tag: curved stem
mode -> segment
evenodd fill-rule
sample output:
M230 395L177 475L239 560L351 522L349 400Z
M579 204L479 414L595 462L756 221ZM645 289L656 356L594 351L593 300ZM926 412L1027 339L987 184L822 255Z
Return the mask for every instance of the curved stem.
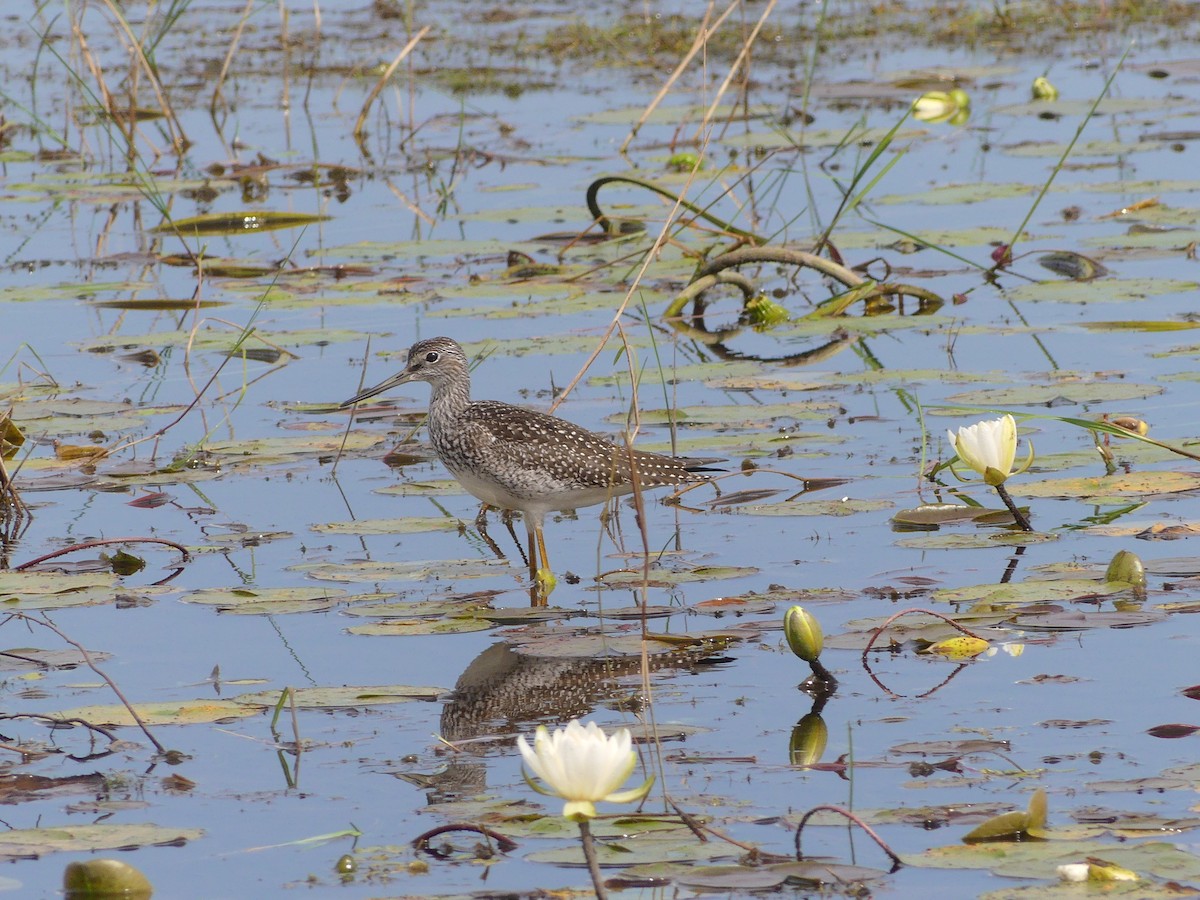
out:
M682 199L676 194L651 182L627 176L604 176L593 181L587 189L586 202L590 213L606 232L610 234L616 231L611 220L600 209L597 199L598 190L606 184L615 183L622 183L646 189L677 203L690 212L708 221L728 233L757 244L764 243L764 238L751 232L739 228L723 220L697 205Z
M176 542L166 539L150 537L125 537L121 538L98 539L70 545L13 567L13 571L22 571L49 560L75 551L114 544L135 543L156 543L172 547L181 553L184 561L190 560L190 555L186 547Z
M495 842L501 852L508 853L515 849L519 846L516 841L499 832L480 825L469 823L453 823L435 827L425 832L411 841L411 846L419 852L430 851L429 845L432 838L446 833L457 832L469 832L481 835Z
M812 268L840 282L848 288L858 287L864 283L866 279L844 266L825 258L809 252L784 247L751 247L731 251L715 258L699 268L693 277L693 281L728 268L756 262L774 262Z
M803 829L811 816L818 812L823 811L833 812L842 815L863 829L889 857L893 863L893 872L903 864L900 858L880 836L864 821L856 814L842 807L833 805L820 805L808 810L798 823L795 842L797 860L803 860L804 858L801 848L801 837Z

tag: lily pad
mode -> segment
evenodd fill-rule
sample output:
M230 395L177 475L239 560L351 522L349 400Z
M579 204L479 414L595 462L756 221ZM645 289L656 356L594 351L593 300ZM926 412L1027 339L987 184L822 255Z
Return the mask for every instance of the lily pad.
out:
M1010 493L1023 497L1041 497L1077 499L1091 503L1112 505L1128 503L1131 498L1159 496L1200 489L1200 474L1174 471L1140 471L1106 477L1046 479L1041 481L1011 480L1008 485Z
M433 701L447 693L447 689L435 687L399 685L381 686L358 686L293 688L285 704L304 709L354 709L365 707L410 702L415 700ZM244 694L233 698L234 702L260 708L276 706L280 700L281 693L278 689Z
M240 212L213 213L169 221L150 230L156 233L173 233L177 231L185 236L201 236L220 235L229 236L299 227L330 220L331 216L288 212L256 210Z
M201 829L164 827L149 823L109 824L105 823L93 824L76 823L67 825L47 826L30 829L11 829L0 833L0 857L16 858L36 858L48 852L73 852L86 853L101 850L127 849L141 846L170 845L202 838L205 832Z

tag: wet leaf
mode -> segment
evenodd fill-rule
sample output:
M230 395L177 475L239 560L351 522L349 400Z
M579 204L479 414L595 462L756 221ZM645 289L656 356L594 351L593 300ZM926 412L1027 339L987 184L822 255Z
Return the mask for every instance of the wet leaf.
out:
M151 823L107 824L87 824L79 823L27 829L13 829L0 833L0 854L9 858L36 857L52 852L90 852L149 846L177 844L198 839L204 836L204 830L163 827Z
M150 230L155 233L179 233L185 236L206 236L215 235L234 236L242 234L300 227L330 220L331 216L288 212L258 210L241 212L213 213L169 221Z
M329 610L338 602L346 602L350 599L346 590L332 588L310 587L280 587L276 588L232 588L197 590L185 594L180 597L181 602L216 606L224 613L251 614L281 614Z
M1164 724L1148 728L1146 733L1153 737L1172 739L1186 737L1190 736L1200 730L1200 726L1184 724Z
M405 561L385 561L365 560L336 563L309 563L293 566L290 570L301 572L316 580L346 583L358 582L419 581L434 577L445 579L476 578L502 574L511 570L507 561L475 558L462 560Z
M433 701L447 693L447 689L427 686L388 685L384 686L359 686L292 688L284 706L294 703L299 709L326 709L355 708L410 702L415 700ZM281 694L278 689L237 695L234 702L260 708L274 707L279 703Z
M777 887L787 880L789 874L772 868L729 866L709 866L697 867L677 876L673 882L682 887L698 890L719 891L760 890Z
M1023 497L1053 497L1085 500L1090 503L1117 505L1127 503L1130 497L1152 497L1200 489L1200 474L1187 472L1161 471L1141 471L1107 477L1046 479L1040 481L1014 480L1008 485L1011 494Z
M967 844L989 841L1008 840L1024 837L1038 837L1044 833L1046 821L1046 798L1044 790L1040 788L1034 792L1025 811L1007 813L991 818L964 835L962 839Z
M116 586L116 579L111 572L92 572L80 574L69 574L47 571L0 571L0 599L6 600L23 595L57 594L97 587L111 588Z
M863 500L848 498L824 500L801 500L771 504L760 504L737 507L735 511L740 515L763 516L848 516L865 512L877 512L891 509L894 504L886 500Z
M444 516L416 517L385 519L369 519L339 522L313 523L310 527L314 532L326 534L353 534L357 535L410 534L433 532L457 531L465 526L457 519Z
M465 615L450 619L417 619L389 620L382 622L353 626L347 629L348 633L357 635L394 637L460 634L486 630L494 627L494 623L483 617Z
M986 640L965 635L958 636L941 640L926 647L922 652L944 656L951 660L961 660L974 658L987 650L990 645Z
M896 524L924 527L934 527L944 524L952 524L966 521L983 520L999 516L1006 516L1009 522L1013 519L1007 509L992 509L954 504L935 504L899 511L893 515L892 520Z
M1005 388L993 388L954 394L947 398L946 402L953 405L997 407L1076 404L1125 401L1145 398L1161 393L1163 388L1155 385L1142 385L1126 382L1063 383Z
M164 725L177 725L218 722L228 718L243 718L258 714L261 710L231 700L213 699L133 704L139 716L149 726ZM47 714L61 720L76 718L83 719L94 724L131 727L137 724L127 708L120 704L76 707Z

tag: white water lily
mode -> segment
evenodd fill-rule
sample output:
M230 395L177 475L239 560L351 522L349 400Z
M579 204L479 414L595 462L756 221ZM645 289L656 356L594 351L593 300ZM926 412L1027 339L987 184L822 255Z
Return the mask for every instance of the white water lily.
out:
M617 729L610 737L594 723L583 725L574 719L565 728L550 732L544 725L537 728L532 748L523 736L518 737L517 744L526 765L548 788L542 788L523 772L527 783L539 793L556 796L566 800L562 815L577 822L583 822L597 815L594 803L600 801L623 803L641 800L649 791L654 779L650 778L639 788L623 791L618 790L636 767L637 757L632 748L632 738L627 728Z
M1002 484L1011 474L1019 474L1028 469L1033 460L1033 448L1030 442L1029 458L1018 472L1012 471L1017 445L1016 423L1010 414L996 419L982 421L974 425L948 432L950 442L961 461L984 477L986 483L994 487Z

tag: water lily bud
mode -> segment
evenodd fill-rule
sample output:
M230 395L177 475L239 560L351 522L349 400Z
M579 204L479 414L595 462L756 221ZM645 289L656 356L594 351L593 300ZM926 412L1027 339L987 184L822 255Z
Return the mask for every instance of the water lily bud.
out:
M1051 101L1057 100L1060 92L1043 76L1039 76L1033 81L1032 90L1032 96L1034 100Z
M802 607L797 605L790 608L784 616L784 633L790 648L797 657L810 663L818 658L823 648L823 632L818 620Z
M1137 555L1125 550L1120 550L1112 559L1106 571L1105 580L1115 582L1123 582L1144 588L1146 584L1146 574L1143 562Z
M818 713L810 712L801 719L792 730L789 746L789 758L791 765L799 767L809 767L819 762L826 748L828 737L828 732L826 724Z
M958 125L966 121L969 116L970 104L969 95L959 87L948 92L932 91L924 93L913 102L912 109L914 118L931 124L948 123Z
M97 858L68 864L65 869L63 887L65 897L69 900L81 900L85 898L120 897L129 900L149 900L153 893L152 885L142 872L125 862L113 859Z
M1149 425L1145 421L1129 416L1115 417L1111 421L1112 424L1143 437L1147 435L1149 430Z

